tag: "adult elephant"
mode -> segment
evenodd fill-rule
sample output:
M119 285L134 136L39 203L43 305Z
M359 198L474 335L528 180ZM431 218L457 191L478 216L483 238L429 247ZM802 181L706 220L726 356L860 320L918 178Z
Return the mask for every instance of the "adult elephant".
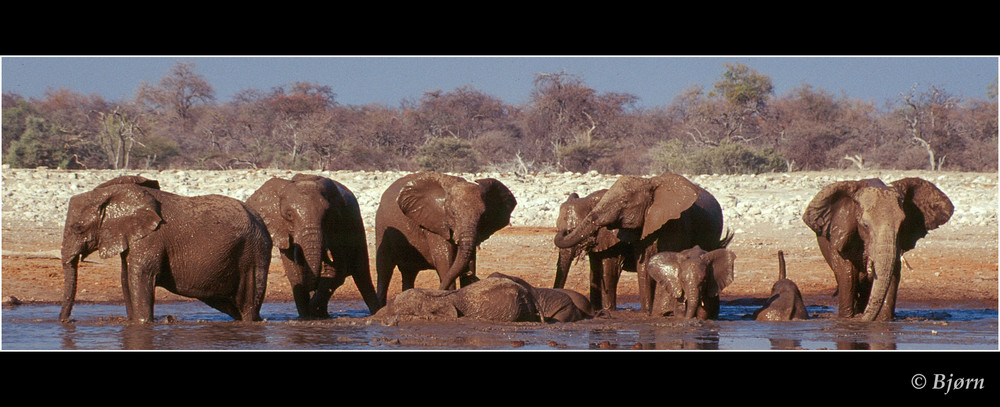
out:
M291 179L273 178L267 181L247 199L247 204L259 212L268 228L274 245L280 252L283 266L290 284L299 317L305 319L330 317L327 311L328 303L334 292L350 276L361 294L370 312L375 313L381 306L377 298L371 276L366 236L358 202L354 194L343 184L322 176L296 173Z
M810 202L803 214L803 220L816 234L819 247L825 259L833 271L837 282L838 316L847 318L858 316L867 321L893 319L898 285L900 281L901 255L914 247L918 240L950 219L954 209L948 197L933 184L920 178L904 178L886 185L880 178L838 182L825 186Z
M564 288L568 273L573 263L584 256L588 257L590 273L589 302L597 309L615 310L617 304L616 291L622 269L635 272L634 251L632 247L618 238L618 230L600 226L595 233L568 247L559 249L555 277L554 288L560 289ZM556 222L557 234L561 235L577 227L606 193L608 189L602 189L581 198L577 193L570 194L565 202L561 204Z
M175 294L198 299L238 320L260 321L259 311L264 299L272 246L265 224L258 214L239 200L219 195L186 197L159 190L158 182L135 176L126 176L110 180L87 192L73 196L69 203L62 242L61 252L65 283L60 320L69 321L75 298L79 262L95 251L103 258L120 255L122 285L128 320L151 323L153 316L155 286L160 286Z
M722 236L723 216L721 207L712 194L680 175L665 173L651 178L624 176L616 181L575 228L557 234L554 239L555 246L564 249L574 246L598 233L601 228L618 229L618 238L632 247L639 285L641 309L648 313L652 308L655 282L649 278L645 265L648 259L658 252L667 251L678 252L698 245L707 251L725 247L731 239L731 235Z
M376 244L377 295L381 304L385 305L390 280L394 269L398 267L402 278L402 290L413 288L417 273L422 270L433 269L437 271L440 281L439 289L454 289L457 278L463 287L475 281L475 248L497 231L509 224L510 215L516 205L516 199L506 186L496 179L488 178L469 182L460 177L433 172L408 174L394 182L384 191L375 218Z

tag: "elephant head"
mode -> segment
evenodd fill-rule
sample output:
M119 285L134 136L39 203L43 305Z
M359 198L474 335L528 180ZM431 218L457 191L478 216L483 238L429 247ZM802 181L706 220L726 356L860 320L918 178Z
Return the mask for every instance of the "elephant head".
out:
M419 173L403 185L398 194L396 201L402 213L422 228L429 231L454 244L457 248L451 265L446 274L441 276L441 290L450 287L462 272L467 268L477 246L510 222L510 216L517 203L515 197L504 184L493 178L480 179L472 183L459 177L437 173Z
M73 196L69 202L62 241L61 254L64 276L64 291L60 319L68 321L75 298L79 262L95 251L103 258L124 254L133 243L145 237L157 229L164 221L161 215L159 201L147 190L158 189L158 182L135 176L117 177L102 184L93 190Z
M346 189L327 178L305 174L297 174L290 180L273 178L264 183L247 201L248 205L256 209L265 221L275 247L281 250L289 250L294 263L301 266L301 281L292 284L301 284L304 290L315 290L322 272L323 264L331 261L328 256L328 248L336 242L335 232L342 232L353 227L349 222L354 219L360 219L360 213L348 213L352 209L344 199L354 198Z
M558 248L568 248L578 244L586 239L593 238L602 228L619 229L618 237L624 241L633 242L645 239L659 230L669 221L683 217L682 213L696 205L707 204L707 210L718 212L717 219L711 219L716 225L701 225L718 231L711 239L716 241L701 242L706 247L717 245L722 226L721 209L713 197L701 188L681 176L669 173L650 178L624 176L618 179L603 195L593 207L578 223L575 227L557 235L553 241Z
M878 179L836 182L825 187L810 202L803 214L803 221L816 233L827 260L838 275L839 295L850 292L851 300L859 299L851 308L865 307L862 319L870 321L881 315L881 319L892 319L902 253L913 248L918 240L947 221L953 213L953 205L946 195L931 183L919 178L904 178L887 185ZM843 259L839 264L851 263L857 276L846 278L840 274L845 273L830 256L838 256ZM871 294L855 297L858 280L871 281ZM847 316L851 316L860 309L851 309ZM845 314L842 304L841 315Z
M599 227L593 234L584 236L582 240L571 246L559 249L554 287L559 288L564 287L569 270L573 262L589 253L606 251L620 243L616 230L605 227ZM560 206L559 212L556 220L557 236L563 236L578 227L601 199L608 189L602 189L581 198L577 193L571 193L566 200Z
M708 252L697 246L680 252L660 252L650 258L647 263L647 269L651 278L658 283L657 297L658 311L672 312L676 315L682 314L687 318L698 317L704 319L715 319L718 315L718 298L722 290L734 281L734 264L736 255L727 249L723 248Z

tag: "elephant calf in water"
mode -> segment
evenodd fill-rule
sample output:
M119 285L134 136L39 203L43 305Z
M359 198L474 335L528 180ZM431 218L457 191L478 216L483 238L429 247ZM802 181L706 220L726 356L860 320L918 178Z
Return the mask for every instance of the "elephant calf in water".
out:
M485 320L503 322L549 321L568 322L593 317L593 309L585 296L570 290L560 289L536 288L521 279L495 272L487 278L455 290L449 290L414 288L403 291L372 317L378 320L391 323L401 317L440 318L451 318L468 317Z
M786 278L785 258L782 251L778 251L779 273L778 280L773 284L770 297L764 305L753 314L753 318L758 321L780 321L798 319L808 319L809 317L800 291L795 283L791 280Z

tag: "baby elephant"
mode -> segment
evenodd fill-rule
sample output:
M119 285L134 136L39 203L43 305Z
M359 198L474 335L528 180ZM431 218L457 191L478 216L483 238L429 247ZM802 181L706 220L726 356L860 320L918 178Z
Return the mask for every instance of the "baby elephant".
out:
M402 292L374 315L375 320L390 321L400 317L437 318L452 318L467 317L484 320L503 322L551 321L570 322L591 317L594 311L585 296L570 290L539 288L535 288L523 280L516 277L495 273L486 278L456 290L411 288Z
M800 292L796 284L791 280L786 278L786 272L784 256L782 251L778 251L779 273L778 281L773 284L770 297L764 305L758 310L754 312L753 318L758 321L781 321L797 319L808 319L809 317Z
M653 315L664 315L682 316L686 318L717 319L719 312L719 293L734 280L734 262L736 257L734 253L724 248L708 252L698 246L679 252L659 252L647 261L646 266L649 276L657 282L652 311Z
M536 300L536 307L541 314L540 319L545 321L570 322L591 318L595 315L595 311L590 301L584 295L569 289L532 287L526 280L497 272L490 275L488 279L501 278L511 280L528 289Z

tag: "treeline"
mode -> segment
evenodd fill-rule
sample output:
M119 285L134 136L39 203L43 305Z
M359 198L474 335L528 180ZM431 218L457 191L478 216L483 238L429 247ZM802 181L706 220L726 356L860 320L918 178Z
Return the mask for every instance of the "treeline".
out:
M247 89L226 102L217 101L213 87L188 63L178 63L156 84L142 83L130 100L110 101L64 89L49 90L42 99L27 99L15 94L2 95L3 162L13 167L112 169L204 169L283 168L295 170L399 170L557 172L566 171L616 174L687 173L754 173L855 167L859 168L997 171L997 81L984 91L985 98L961 99L936 86L903 90L899 98L881 107L804 85L784 95L774 95L770 78L743 65L729 63L709 90L693 85L666 106L639 109L636 96L625 93L598 93L577 76L565 72L538 74L526 105L512 105L468 86L447 92L436 90L393 107L377 104L359 106L338 104L332 88L314 83L294 83L267 90Z

